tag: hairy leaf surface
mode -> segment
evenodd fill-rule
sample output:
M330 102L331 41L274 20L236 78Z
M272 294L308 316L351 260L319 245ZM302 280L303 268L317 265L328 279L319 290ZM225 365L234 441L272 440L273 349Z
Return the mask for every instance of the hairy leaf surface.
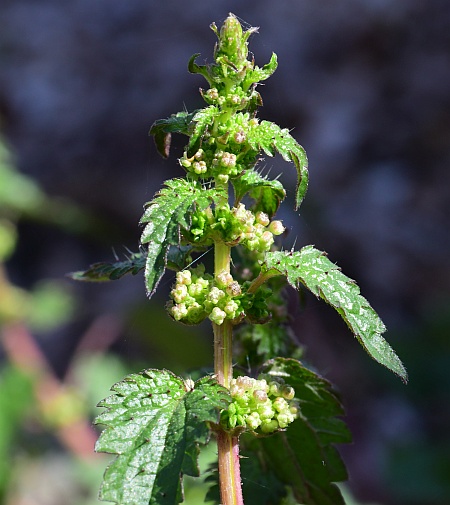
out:
M343 415L343 408L330 383L305 367L300 362L293 359L277 358L266 363L262 371L274 377L281 378L294 388L300 409L300 417L285 430L272 436L263 438L243 438L243 456L248 455L247 451L255 453L261 465L269 474L274 473L278 479L286 485L292 487L293 493L299 503L310 505L344 505L343 498L335 483L346 479L347 475L345 467L333 444L347 443L351 441L351 436L345 424L337 417Z
M307 246L296 252L280 251L267 253L261 269L270 276L280 274L285 275L289 283L296 288L302 284L316 296L321 298L336 309L363 347L372 358L395 373L406 383L407 379L407 373L401 361L382 335L386 330L385 326L377 314L366 299L360 295L360 291L355 281L344 275L337 266L326 257L325 253L316 249L312 246Z
M219 191L215 189L205 189L200 183L183 179L167 180L164 187L148 205L140 222L146 224L141 237L141 244L148 244L145 274L147 292L149 297L153 295L164 272L167 264L167 255L170 246L180 244L180 226L186 229L190 226L189 216L195 207L201 210L205 209L218 196Z
M199 445L208 443L210 432L207 422L218 422L219 410L227 407L229 400L228 392L210 377L201 378L192 389L179 377L166 370L150 370L130 375L112 387L113 394L98 404L106 409L95 421L106 426L96 445L96 451L117 454L116 458L106 470L100 493L100 499L120 504L147 505L176 505L182 501L181 474L199 476L197 461Z
M295 209L299 207L306 193L308 185L308 162L305 150L297 142L290 134L287 129L282 129L277 125L268 121L262 121L259 125L250 129L248 136L248 141L252 148L256 150L262 149L268 156L274 156L276 152L280 153L285 160L293 162L297 170L297 182L295 200Z
M114 280L118 279L129 273L135 275L145 268L146 256L144 253L132 253L128 258L122 261L110 262L100 262L92 264L87 270L74 272L68 275L73 279L80 281L100 282Z
M243 85L244 89L249 89L250 85L265 80L271 76L276 70L278 65L277 56L274 52L272 55L270 61L260 69L257 65L253 70L247 72L246 76L244 80Z
M253 170L247 170L239 177L232 180L235 193L235 197L236 201L240 201L247 193L255 200L255 212L261 211L267 213L271 218L276 212L281 202L285 199L286 193L284 188L280 181L276 180L270 180L262 176L257 172Z

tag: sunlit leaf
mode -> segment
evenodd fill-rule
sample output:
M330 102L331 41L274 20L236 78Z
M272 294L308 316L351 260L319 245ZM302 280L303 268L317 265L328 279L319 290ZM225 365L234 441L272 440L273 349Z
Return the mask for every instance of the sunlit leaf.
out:
M117 454L116 458L106 470L100 493L100 499L120 504L147 505L176 505L183 500L181 477L185 474L198 477L199 471L197 461L199 445L208 443L210 432L208 423L218 421L219 409L227 407L229 399L228 392L209 376L196 382L193 388L169 371L149 369L139 374L131 374L111 388L114 394L99 403L107 410L96 418L96 423L106 426L96 445L96 451Z
M308 185L308 162L305 150L297 142L290 134L287 129L282 129L277 125L268 121L262 121L258 126L254 127L249 130L248 141L252 148L256 150L262 149L268 156L274 156L276 152L280 153L285 160L293 162L297 170L297 182L295 200L295 209L299 207L306 193Z
M279 251L267 253L262 264L262 271L269 276L283 274L294 288L298 288L300 284L304 286L316 296L321 298L336 309L360 343L372 358L395 373L406 383L408 378L407 373L401 361L390 346L382 336L386 329L378 315L365 298L361 296L359 288L353 280L343 274L337 266L328 259L324 252L318 250L311 246L307 246L297 252Z
M150 298L153 295L166 268L168 260L167 256L170 246L178 245L180 241L180 226L186 229L190 227L189 217L194 208L204 210L220 192L216 189L205 189L200 183L183 179L167 180L164 187L147 206L143 216L140 222L146 225L141 237L141 244L148 244L145 274L147 292Z

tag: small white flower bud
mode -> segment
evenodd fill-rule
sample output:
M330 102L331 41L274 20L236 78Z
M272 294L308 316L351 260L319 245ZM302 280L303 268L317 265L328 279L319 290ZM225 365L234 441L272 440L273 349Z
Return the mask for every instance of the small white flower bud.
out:
M262 212L258 212L256 215L256 219L257 223L258 223L265 227L269 225L270 221L269 217L266 213Z
M212 287L207 297L208 300L214 304L217 304L221 298L225 297L225 292L221 290L217 287Z
M218 307L214 307L210 315L209 314L209 319L214 323L218 325L222 324L226 316L226 313Z
M211 100L217 100L218 96L219 98L218 90L215 88L211 88L206 91L206 96Z
M253 396L255 400L259 403L263 403L267 401L268 400L268 396L266 392L262 390L258 389L253 392Z
M196 160L201 160L203 156L204 152L203 149L200 148L195 154L194 157Z
M269 231L275 235L277 236L282 234L285 230L285 228L282 223L281 221L275 220L271 222L269 226Z
M271 245L272 245L274 241L273 234L269 231L265 231L262 235L260 241L261 239L261 245L263 249L269 249Z
M243 130L239 130L239 131L235 133L234 138L235 142L240 144L244 142L246 140L246 136Z
M286 413L289 409L289 405L286 400L282 397L277 397L273 403L273 406L276 411L281 412L286 411Z
M240 295L241 293L241 289L240 284L236 281L232 281L226 288L226 292L231 296L235 297Z
M253 430L255 430L260 426L261 422L261 420L257 412L254 412L249 415L248 415L246 419L246 423L249 428Z
M175 290L174 288L171 292L172 299L173 298L177 304L183 302L188 295L187 286L183 284L178 284L180 285L176 285Z
M224 272L220 272L216 277L216 280L220 287L225 287L229 285L233 282L233 278L231 274L229 272L223 271Z
M174 306L173 306L170 311L174 319L178 321L182 319L186 316L188 312L185 304L178 304Z
M177 284L179 284L190 285L192 281L191 273L192 272L188 270L185 270L177 272L176 276L176 280Z
M219 174L217 177L218 181L221 183L226 184L228 182L229 178L229 176L225 174Z

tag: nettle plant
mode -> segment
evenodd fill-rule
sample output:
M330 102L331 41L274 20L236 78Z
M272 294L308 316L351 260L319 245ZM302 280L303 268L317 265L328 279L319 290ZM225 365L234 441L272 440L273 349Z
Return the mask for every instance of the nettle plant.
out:
M95 450L118 455L105 472L99 498L120 504L173 505L183 501L182 475L199 476L198 454L213 434L217 442L218 473L213 471L208 499L219 501L216 482L220 488L220 504L229 505L248 504L344 504L337 482L346 480L346 470L333 444L349 443L350 433L341 418L344 409L330 383L293 357L301 355L292 337L283 289L288 285L298 290L305 288L332 306L341 316L368 354L407 382L407 370L382 336L385 326L359 290L358 286L319 250L310 245L298 250L282 250L279 241L285 230L281 221L273 218L287 193L280 181L263 176L257 166L262 153L271 157L278 153L296 167L295 209L300 206L308 186L307 158L304 150L286 129L256 116L262 101L256 86L274 72L277 66L276 54L260 69L248 52L248 38L257 31L254 27L244 31L238 19L230 13L219 31L214 23L210 26L218 38L212 64L198 65L196 53L189 61L189 72L204 76L209 88L200 92L207 106L191 113L181 112L154 123L150 131L162 156L168 158L172 133L182 133L189 139L179 163L186 175L169 181L146 207L142 220L141 251L118 263L98 263L73 277L85 280L108 280L144 270L148 297L153 295L166 269L176 271L167 311L175 321L194 326L209 318L214 333L214 372L195 381L180 377L167 370L148 369L126 377L112 387L112 395L98 404L105 409L95 422L106 427L99 438ZM200 261L205 251L214 251L214 271L209 273ZM241 374L240 370L258 370L253 377Z

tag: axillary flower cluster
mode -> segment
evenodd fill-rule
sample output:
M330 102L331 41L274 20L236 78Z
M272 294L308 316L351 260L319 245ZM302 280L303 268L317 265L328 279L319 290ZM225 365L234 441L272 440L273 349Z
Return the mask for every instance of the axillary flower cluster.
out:
M232 400L227 410L222 411L220 422L223 427L228 430L248 430L263 434L270 434L280 429L284 429L297 418L299 411L298 403L294 400L295 392L292 387L284 383L281 378L274 379L267 376L261 375L257 380L246 376L241 376L231 381L230 393Z

